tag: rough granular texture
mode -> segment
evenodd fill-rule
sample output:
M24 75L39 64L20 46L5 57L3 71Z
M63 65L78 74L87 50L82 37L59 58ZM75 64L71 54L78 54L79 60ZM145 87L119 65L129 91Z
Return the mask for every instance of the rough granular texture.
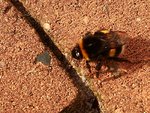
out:
M55 113L59 112L70 104L77 95L77 89L69 78L67 74L59 65L60 65L53 54L50 51L49 53L51 57L50 67L46 66L41 63L34 64L34 61L37 55L43 52L44 48L43 44L39 41L39 37L35 33L34 29L30 27L16 9L9 3L4 2L0 4L0 6L2 9L0 13L0 111L1 113L20 112L18 113L28 112L32 113L37 112L44 112Z
M90 79L90 85L96 93L99 99L102 106L102 110L107 113L150 113L150 99L149 95L150 89L150 58L150 32L149 34L150 26L150 14L149 16L150 8L150 2L146 0L136 0L134 1L130 0L126 1L120 0L110 0L108 1L100 0L99 1L93 0L44 0L40 1L36 0L20 0L33 17L37 19L38 22L40 22L41 26L45 27L45 31L51 36L53 36L53 40L54 42L66 56L70 62L72 62L77 67L76 69L81 71L82 74L88 74L85 64L84 60L80 62L73 60L70 53L71 50L82 36L89 31L94 32L102 28L111 29L117 32L117 30L126 32L129 36L126 45L126 49L121 57L124 57L131 61L131 63L123 62L125 63L109 62L116 66L120 70L124 70L123 76L119 77L116 77L116 79L111 78L109 73L105 74L100 73L99 78ZM29 35L24 35L16 31L20 30L20 24L15 18L10 20L5 24L1 27L2 31L5 25L7 29L12 27L15 23L19 28L18 30L10 29L9 33L12 35L16 34L23 38L28 36L28 40L30 39ZM15 72L16 68L20 68L24 70L28 71L27 65L22 67L15 66L12 71L8 69L7 71L3 71L2 73L6 73L8 71ZM9 45L17 44L15 40L14 44L12 40L16 38L6 38L4 42ZM14 60L12 57L15 51L20 51L18 50L10 49L9 57ZM5 15L11 13L11 11L8 11L9 7L2 11L6 12ZM34 51L29 49L32 44L24 47L30 47L26 51L31 52L30 54ZM30 32L34 32L31 30L23 29L22 27L23 31ZM1 23L3 23L5 19L1 19ZM7 50L1 49L2 53ZM62 101L68 103L65 105L69 105L68 101ZM23 57L27 58L30 57L29 55ZM20 52L15 52L20 55ZM6 35L7 37L7 33L2 33ZM38 84L35 86L39 88ZM3 62L0 64L5 65ZM7 103L6 106L8 101L2 101ZM69 106L74 107L72 104ZM2 56L3 60L4 58L3 54ZM64 89L62 92L66 92ZM73 91L71 95L74 95ZM8 39L8 42L5 41L7 39ZM16 55L14 58L17 59ZM58 107L59 108L61 109L63 107ZM32 43L34 44L34 40Z

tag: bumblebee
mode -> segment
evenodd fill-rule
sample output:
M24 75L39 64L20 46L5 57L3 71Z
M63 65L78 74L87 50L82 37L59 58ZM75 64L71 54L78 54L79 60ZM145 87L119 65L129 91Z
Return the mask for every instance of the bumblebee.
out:
M87 66L89 69L90 71L90 67L89 62L92 61L97 61L99 62L97 66L96 67L97 70L99 70L101 66L100 63L103 59L112 59L118 61L126 61L126 60L122 58L118 58L118 57L121 53L123 49L124 44L121 40L117 32L118 31L104 30L99 30L101 31L97 31L93 34L89 32L85 34L85 36L79 40L79 43L73 48L72 53L72 57L79 60L84 58L86 60Z

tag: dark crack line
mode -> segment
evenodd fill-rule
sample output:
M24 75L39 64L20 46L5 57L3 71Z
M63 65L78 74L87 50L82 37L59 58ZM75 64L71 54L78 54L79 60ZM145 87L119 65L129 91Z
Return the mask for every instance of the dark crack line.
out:
M81 79L74 68L72 66L67 59L62 53L60 50L55 44L45 31L43 29L39 23L32 17L23 5L22 3L17 0L10 0L10 1L16 8L19 12L21 12L24 17L31 26L35 29L41 40L45 46L45 47L50 49L50 51L52 51L56 57L60 62L62 64L61 67L67 72L68 72L70 79L72 79L73 84L79 89L79 93L78 96L81 92L85 92L88 95L92 95L92 97L98 101L91 89L83 83ZM97 107L97 109L100 113L99 105L93 107Z

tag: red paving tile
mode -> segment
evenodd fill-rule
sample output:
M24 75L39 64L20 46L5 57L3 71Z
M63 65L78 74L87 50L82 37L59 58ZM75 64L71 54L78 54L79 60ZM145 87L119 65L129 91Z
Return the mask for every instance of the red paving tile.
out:
M124 57L132 61L132 64L124 63L116 63L119 67L119 68L127 70L127 73L120 77L115 79L106 80L107 74L100 75L99 79L88 79L89 85L95 93L99 99L102 105L102 111L109 113L146 113L150 112L150 96L149 98L150 86L150 69L149 62L150 50L149 46L150 42L149 26L150 22L150 17L149 13L150 9L149 5L149 1L144 0L144 1L137 0L133 2L132 0L126 1L120 1L116 0L112 1L97 1L91 0L87 1L81 0L67 0L51 1L47 0L39 1L34 0L32 1L25 1L21 0L24 6L37 21L43 26L47 23L50 25L48 31L46 31L53 39L55 43L64 54L67 58L75 67L77 71L83 75L89 76L86 70L84 61L78 62L72 59L70 52L71 50L82 36L88 31L93 32L101 28L105 28L114 30L125 31L129 36L127 41L127 45L126 50L122 57ZM32 29L28 31L33 32ZM20 25L17 21L16 24ZM13 34L13 28L11 32ZM9 24L11 25L11 21Z
M51 30L47 33L54 36L53 40L58 45L62 52L66 55L68 59L72 62L70 51L73 47L78 41L81 36L88 31L92 31L93 32L101 28L104 28L116 30L125 31L129 36L127 43L127 48L123 57L127 58L133 62L133 64L119 63L118 64L120 67L126 69L128 73L121 77L117 79L113 80L109 80L105 82L102 82L102 86L99 84L104 80L102 79L106 77L101 78L102 80L93 79L91 80L92 82L91 86L100 96L103 106L102 106L105 112L137 112L149 112L150 110L149 106L150 101L148 95L149 89L144 87L149 87L150 76L149 75L150 71L149 64L149 60L150 50L149 46L150 42L149 29L149 13L150 7L148 6L149 2L147 1L142 1L138 0L134 1L96 1L92 0L86 1L82 0L78 1L74 0L63 1L65 0L55 1L51 1L45 0L41 2L35 1L23 1L24 6L28 9L31 14L40 21L41 25L44 23L49 23ZM81 70L81 73L86 73L84 66L84 62L81 63L74 61L74 65L83 69L76 68L77 70Z
M0 113L21 112L19 113L26 112L47 112L56 113L61 111L65 107L69 105L73 99L75 99L78 92L77 89L69 78L66 72L61 68L59 63L51 52L49 52L52 58L50 64L53 67L46 66L41 63L33 64L34 61L37 55L44 51L44 46L39 40L39 38L34 29L30 27L18 12L11 4L5 2L0 4L3 10L0 15L0 54ZM5 13L3 12L9 4L12 7Z

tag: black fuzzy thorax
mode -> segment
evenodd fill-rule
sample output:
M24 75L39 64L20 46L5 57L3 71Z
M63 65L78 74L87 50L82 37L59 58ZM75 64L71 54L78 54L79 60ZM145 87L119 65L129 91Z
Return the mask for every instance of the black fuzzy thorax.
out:
M121 43L119 38L116 34L112 32L107 34L104 34L100 32L97 32L93 35L89 35L84 37L83 40L83 48L86 52L87 53L90 60L92 60L99 59L103 57L107 58L111 56L109 56L109 51L112 49L116 49L116 52L114 57L116 57L121 53L122 49L122 43ZM115 46L112 46L111 43L113 42Z

